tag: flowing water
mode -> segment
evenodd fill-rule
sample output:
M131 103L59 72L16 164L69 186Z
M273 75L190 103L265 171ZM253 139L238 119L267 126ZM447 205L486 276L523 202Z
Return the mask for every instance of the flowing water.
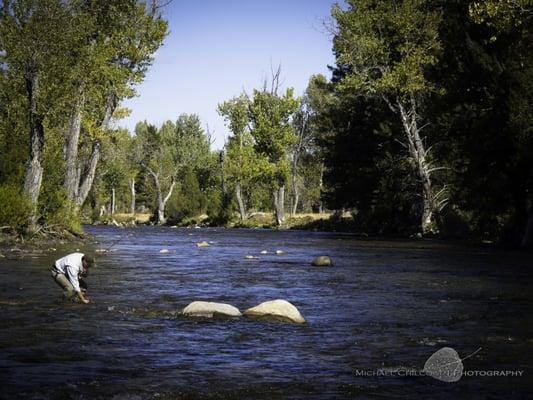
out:
M49 399L146 399L247 398L260 399L411 398L525 399L533 397L532 357L533 353L533 262L527 255L425 242L362 241L348 235L290 231L201 229L87 227L98 242L79 248L88 253L122 239L106 253L97 253L97 267L89 275L89 294L95 303L86 306L61 302L61 293L48 272L53 260L76 248L68 245L20 260L0 259L0 398ZM243 310L267 300L280 298L292 302L308 321L302 325L244 319L230 321L187 319L176 312L195 299L229 303ZM443 346L455 349L461 358L480 351L463 360L465 375L453 384L405 371L420 371L429 357ZM317 255L330 255L336 264L330 268L311 267L310 262ZM522 371L522 376L490 376L492 371ZM196 241L210 241L210 248L196 248ZM259 259L246 259L245 255L256 255ZM287 254L273 254L279 248ZM163 247L171 252L161 255Z

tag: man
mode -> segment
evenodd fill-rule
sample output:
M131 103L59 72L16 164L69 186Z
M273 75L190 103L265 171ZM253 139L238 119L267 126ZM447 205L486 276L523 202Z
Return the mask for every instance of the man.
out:
M51 271L53 279L63 290L64 298L76 301L78 300L85 304L90 303L89 299L85 297L84 291L79 287L82 282L82 286L86 286L82 279L80 283L80 276L84 277L87 276L89 268L94 266L95 262L94 259L82 253L73 253L57 260L52 267Z

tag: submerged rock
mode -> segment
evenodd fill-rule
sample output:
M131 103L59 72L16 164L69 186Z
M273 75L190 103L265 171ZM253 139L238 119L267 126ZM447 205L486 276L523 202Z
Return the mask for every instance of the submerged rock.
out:
M255 318L278 321L297 323L305 323L305 320L296 307L286 300L278 299L275 300L264 302L254 307L247 309L244 313L245 316Z
M334 264L329 256L318 256L312 261L312 265L315 266L331 266Z
M237 318L242 316L241 312L235 307L231 305L223 303L210 302L202 301L194 301L184 308L182 312L185 316L210 318L223 317Z
M204 241L202 241L197 243L196 242L196 246L200 248L201 247L208 247L210 246L208 242Z

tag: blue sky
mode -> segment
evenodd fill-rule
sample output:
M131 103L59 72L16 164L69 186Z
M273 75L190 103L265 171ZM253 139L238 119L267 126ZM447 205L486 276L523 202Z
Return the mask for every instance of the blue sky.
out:
M180 113L195 113L199 115L204 126L208 125L214 136L213 148L221 148L229 132L216 110L218 104L245 90L249 93L255 87L260 87L263 78L269 76L271 67L281 63L284 86L293 86L297 95L302 94L311 75L321 73L329 77L327 66L334 63L331 47L331 38L323 27L324 21L328 19L333 0L194 0L175 0L163 10L163 15L169 22L169 33L143 83L136 87L138 97L125 101L123 105L131 109L132 115L116 124L133 130L137 121L146 120L157 125L168 119L175 120Z

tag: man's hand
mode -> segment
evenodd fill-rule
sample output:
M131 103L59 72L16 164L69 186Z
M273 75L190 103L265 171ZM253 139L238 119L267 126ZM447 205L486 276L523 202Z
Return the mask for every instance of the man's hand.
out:
M78 295L81 301L85 304L86 304L90 303L90 300L84 296L83 292L81 290L79 293L78 291Z

